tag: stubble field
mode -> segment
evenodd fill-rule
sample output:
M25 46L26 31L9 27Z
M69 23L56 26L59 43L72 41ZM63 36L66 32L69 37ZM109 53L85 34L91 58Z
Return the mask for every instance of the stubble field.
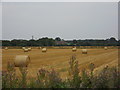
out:
M82 53L81 49L77 49L77 51L73 53L71 49L48 49L46 53L44 53L40 50L42 49L32 49L32 51L27 52L23 52L23 50L21 49L12 49L4 50L3 48L2 53L2 69L5 70L6 70L7 66L7 62L10 61L10 62L14 62L14 59L16 55L29 55L31 60L31 61L28 67L28 75L29 77L33 77L37 75L36 73L38 72L39 68L43 68L48 69L48 70L53 68L58 72L60 73L61 77L65 78L68 73L69 63L70 58L72 55L76 55L76 59L78 60L79 64L79 69L81 70L85 68L88 69L88 65L91 63L93 63L95 64L95 68L96 72L103 68L103 67L107 65L112 66L117 66L118 62L118 49L110 49L106 50L102 49L86 49L88 50L88 54L82 54ZM20 73L17 67L16 66L17 75L21 74Z

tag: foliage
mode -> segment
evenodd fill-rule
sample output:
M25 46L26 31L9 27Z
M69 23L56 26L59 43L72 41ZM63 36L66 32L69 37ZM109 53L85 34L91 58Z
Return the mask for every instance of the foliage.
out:
M41 38L37 40L32 39L28 40L24 40L18 39L20 40L14 39L10 41L8 40L2 40L2 46L75 46L73 45L78 46L118 46L120 44L120 40L118 41L113 37L112 37L109 39L103 40L105 39L101 40L101 39L96 40L92 39L80 40L81 39L77 40L73 39L75 40L64 40L58 37L54 38L56 39L46 37L42 37L44 38ZM60 45L62 44L57 42L64 42L64 44L62 45Z
M79 75L78 62L79 61L77 61L75 56L72 56L69 63L70 64L69 75L70 77L68 81L69 81L70 85L70 87L80 88L78 87L80 87L81 79Z
M119 68L114 67L110 68L111 67L106 66L103 70L96 74L94 74L94 70L95 66L92 62L89 66L89 71L88 71L85 69L84 68L81 72L78 67L78 62L75 55L74 55L70 58L69 65L70 65L69 68L68 73L69 71L69 76L64 80L59 76L59 72L58 74L54 69L48 70L42 68L38 70L37 77L32 77L28 79L27 74L28 72L26 67L20 67L19 69L21 73L21 76L19 77L16 76L15 72L16 72L13 64L9 62L8 61L7 71L3 71L2 76L2 87L5 88L120 88L120 73L118 69Z

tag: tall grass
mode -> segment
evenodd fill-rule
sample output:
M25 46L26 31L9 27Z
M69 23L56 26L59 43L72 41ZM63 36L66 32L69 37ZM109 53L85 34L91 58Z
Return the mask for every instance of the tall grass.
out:
M75 55L74 55L70 58L69 65L69 71L68 69L69 74L67 78L64 80L61 78L60 77L58 72L57 72L53 69L49 70L49 71L43 68L39 69L37 75L38 76L34 78L32 77L28 79L27 76L27 72L28 74L27 68L23 67L20 67L19 69L21 73L21 76L19 77L16 76L16 72L13 64L9 62L8 61L7 70L2 72L2 87L5 88L120 88L120 71L119 73L118 68L114 67L111 68L107 66L102 70L99 73L95 74L94 75L94 70L95 66L92 62L89 66L89 72L85 69L84 69L80 71L78 67L78 62Z

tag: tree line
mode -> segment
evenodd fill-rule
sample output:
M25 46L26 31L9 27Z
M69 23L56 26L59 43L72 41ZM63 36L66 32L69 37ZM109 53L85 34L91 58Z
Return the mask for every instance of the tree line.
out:
M54 38L56 39L46 37L42 37L44 38L41 38L37 40L32 39L28 40L19 39L7 40L2 40L2 46L119 46L120 42L120 40L117 40L113 37L110 38L105 40L99 39L95 40L97 39L90 39L80 40L82 39L77 40L73 39L75 40L64 40L59 37Z

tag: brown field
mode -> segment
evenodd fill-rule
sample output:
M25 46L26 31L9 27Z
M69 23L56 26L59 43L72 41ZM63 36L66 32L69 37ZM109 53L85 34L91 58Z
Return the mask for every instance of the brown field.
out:
M81 71L84 67L85 68L87 69L89 64L92 63L94 63L96 68L96 70L98 70L102 68L106 65L112 66L116 66L118 63L118 49L110 49L106 50L102 49L88 49L88 54L83 54L81 53L81 49L77 49L77 51L73 53L71 49L47 49L49 50L45 53L43 53L42 54L41 49L32 49L32 51L27 52L23 52L23 50L21 49L12 49L4 50L3 48L2 53L2 69L5 70L6 70L7 64L8 61L13 62L16 55L29 55L31 59L31 62L28 67L28 76L33 77L34 75L35 77L38 70L38 69L43 67L47 69L49 69L53 68L57 71L60 72L61 77L65 77L66 76L68 72L67 71L69 67L68 61L69 63L70 57L74 54L76 54L76 57L79 63L79 68ZM17 67L16 69L18 74L20 74L20 73Z

